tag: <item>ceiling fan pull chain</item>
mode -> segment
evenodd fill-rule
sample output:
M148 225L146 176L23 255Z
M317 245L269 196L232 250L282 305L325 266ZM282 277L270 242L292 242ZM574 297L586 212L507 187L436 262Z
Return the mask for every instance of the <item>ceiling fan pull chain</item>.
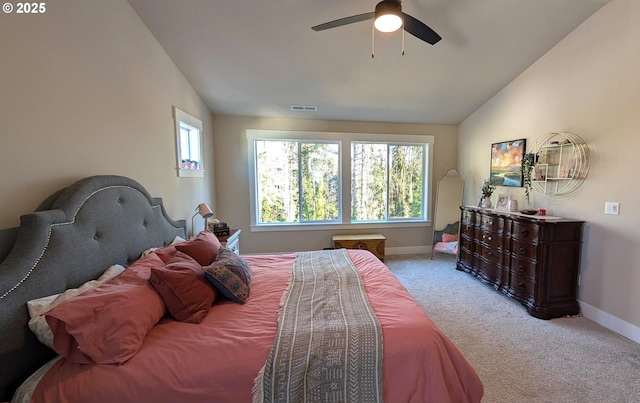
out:
M375 28L373 23L372 26L372 45L371 54L373 59L375 57L374 52L375 54Z
M406 30L402 29L402 56L404 56L405 52L405 31Z

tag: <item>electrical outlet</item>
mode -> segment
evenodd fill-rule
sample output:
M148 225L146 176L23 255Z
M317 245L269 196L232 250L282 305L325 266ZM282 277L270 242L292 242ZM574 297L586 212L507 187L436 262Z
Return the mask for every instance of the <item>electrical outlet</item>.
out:
M619 215L619 203L617 202L605 202L605 214L618 215Z

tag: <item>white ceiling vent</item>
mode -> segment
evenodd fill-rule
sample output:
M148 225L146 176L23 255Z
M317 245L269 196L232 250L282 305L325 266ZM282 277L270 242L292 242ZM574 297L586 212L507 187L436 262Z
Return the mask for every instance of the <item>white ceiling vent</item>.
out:
M316 107L318 106L308 105L291 105L291 110L293 111L306 112L316 112L318 108Z

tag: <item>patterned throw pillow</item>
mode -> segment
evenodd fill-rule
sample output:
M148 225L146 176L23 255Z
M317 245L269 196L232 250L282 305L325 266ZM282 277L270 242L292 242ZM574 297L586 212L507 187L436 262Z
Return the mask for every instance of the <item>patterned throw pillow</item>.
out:
M229 249L221 247L215 261L204 268L206 277L220 293L232 301L242 304L246 302L249 296L251 279L253 274L250 266L246 261Z

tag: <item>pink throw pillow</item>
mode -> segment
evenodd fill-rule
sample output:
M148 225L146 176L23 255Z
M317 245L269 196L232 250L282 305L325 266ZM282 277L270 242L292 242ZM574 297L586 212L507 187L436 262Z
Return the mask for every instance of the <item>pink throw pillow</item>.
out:
M459 236L450 234L444 233L442 235L442 241L446 243L450 242L454 242L458 240L458 237Z
M165 266L152 269L149 281L160 295L165 303L170 314L178 321L192 323L199 323L203 320L216 297L216 292L206 279L202 266L188 255L178 251L175 256L167 262Z
M206 230L201 232L195 237L185 242L175 245L176 250L183 252L195 259L201 266L206 266L212 263L217 255L221 244L217 237L211 232Z
M54 335L53 349L72 363L85 364L122 364L135 355L141 346L147 334L164 315L166 309L163 300L149 283L148 279L152 268L165 265L161 259L153 253L130 265L123 273L97 288L85 292L62 303L44 315Z

